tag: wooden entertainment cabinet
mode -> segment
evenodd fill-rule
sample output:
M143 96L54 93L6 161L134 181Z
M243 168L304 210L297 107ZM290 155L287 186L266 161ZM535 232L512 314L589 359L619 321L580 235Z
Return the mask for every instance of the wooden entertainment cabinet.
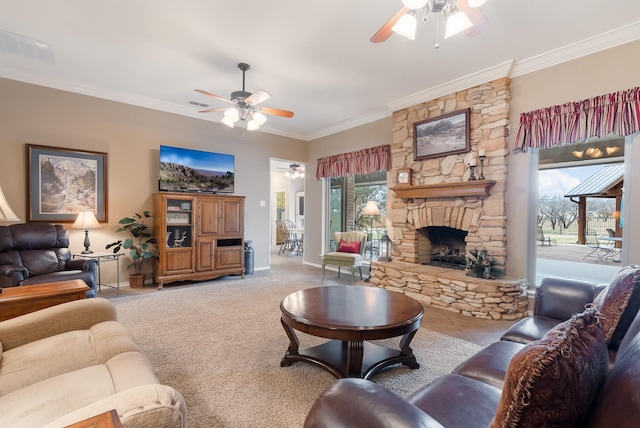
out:
M154 210L154 233L158 242L159 254L154 275L159 289L169 282L190 280L195 281L217 278L224 275L237 274L244 276L244 196L226 196L206 194L160 192L154 194L153 200Z

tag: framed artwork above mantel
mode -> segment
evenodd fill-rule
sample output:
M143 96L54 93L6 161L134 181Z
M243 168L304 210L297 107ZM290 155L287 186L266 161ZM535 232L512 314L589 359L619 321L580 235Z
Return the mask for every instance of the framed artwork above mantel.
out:
M466 109L456 111L433 118L420 121L413 124L413 143L414 161L445 156L453 154L464 153L470 151L470 109Z
M56 223L69 223L75 221L79 211L89 209L93 210L99 222L107 222L107 154L99 152L26 144L28 200L27 209L29 221L42 221Z

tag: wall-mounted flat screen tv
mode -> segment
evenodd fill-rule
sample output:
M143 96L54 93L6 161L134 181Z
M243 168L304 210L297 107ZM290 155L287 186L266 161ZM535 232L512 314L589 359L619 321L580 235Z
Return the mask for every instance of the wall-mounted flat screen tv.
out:
M234 157L233 155L166 146L160 146L159 191L221 193L234 193Z

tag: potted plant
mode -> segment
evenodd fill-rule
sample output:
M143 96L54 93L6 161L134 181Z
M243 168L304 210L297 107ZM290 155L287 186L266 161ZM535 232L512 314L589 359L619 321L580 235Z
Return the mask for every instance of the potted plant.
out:
M154 259L158 257L157 246L157 241L152 234L147 231L146 220L151 217L149 211L144 211L142 215L135 213L133 217L124 217L118 223L123 226L117 229L116 232L127 232L130 237L126 239L116 241L110 244L106 245L106 249L113 248L113 253L118 253L121 248L128 249L133 262L126 269L133 268L133 272L129 276L129 283L131 288L139 288L143 286L145 279L145 274L141 271L145 261Z

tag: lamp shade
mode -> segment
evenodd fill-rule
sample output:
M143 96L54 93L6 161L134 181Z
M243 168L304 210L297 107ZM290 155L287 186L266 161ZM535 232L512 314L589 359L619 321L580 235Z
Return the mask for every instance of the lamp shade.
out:
M372 216L376 216L380 215L380 213L379 209L375 200L368 200L362 214L365 215Z
M84 230L101 228L102 227L96 218L93 210L81 210L78 214L78 216L75 221L71 227L73 229L82 229Z
M0 187L0 220L16 222L20 221L20 220L10 207Z

